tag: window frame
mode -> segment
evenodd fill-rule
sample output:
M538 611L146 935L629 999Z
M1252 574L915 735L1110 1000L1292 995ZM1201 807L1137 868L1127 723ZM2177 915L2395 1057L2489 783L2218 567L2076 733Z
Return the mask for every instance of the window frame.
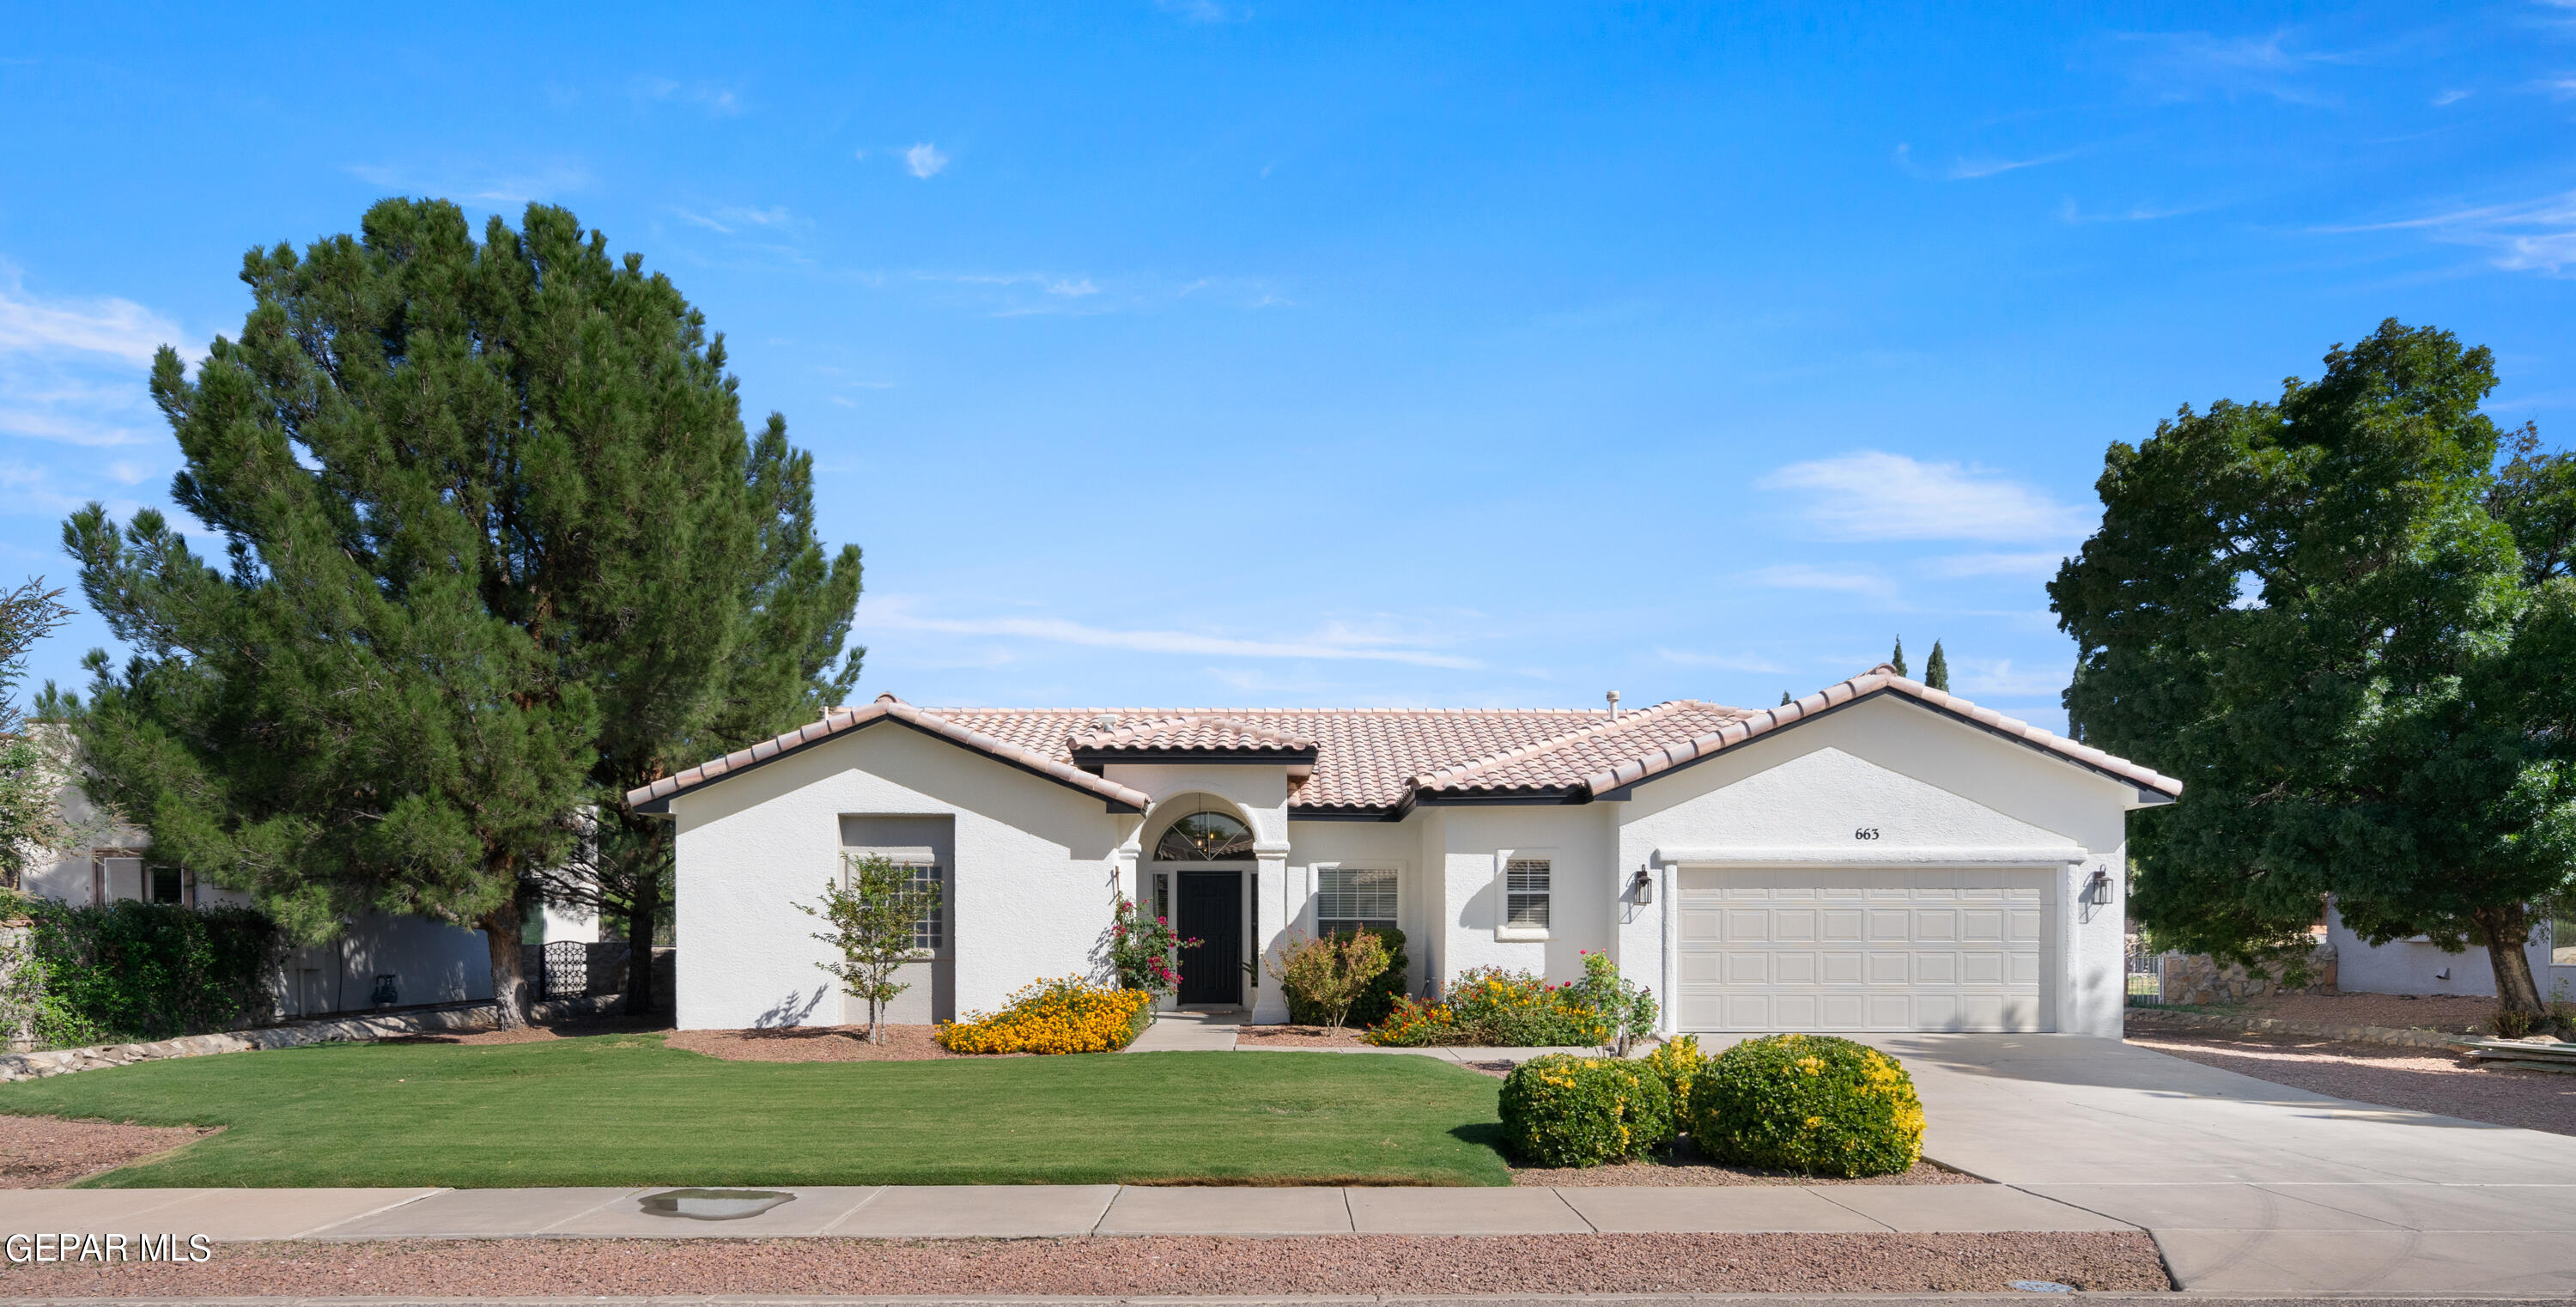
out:
M1496 853L1495 874L1495 939L1505 941L1545 941L1552 938L1554 918L1555 864L1560 860L1555 848L1502 849ZM1546 888L1537 890L1515 890L1512 886L1513 864L1534 862L1545 864ZM1536 899L1542 919L1538 924L1514 923L1514 898Z
M1382 922L1389 929L1402 930L1404 871L1402 863L1392 860L1315 863L1310 868L1314 881L1308 916L1315 936L1320 938L1329 933L1326 921L1335 921L1358 926L1374 926ZM1390 879L1389 891L1391 911L1384 917L1326 917L1323 913L1326 892L1324 883L1327 876L1343 873L1384 872Z

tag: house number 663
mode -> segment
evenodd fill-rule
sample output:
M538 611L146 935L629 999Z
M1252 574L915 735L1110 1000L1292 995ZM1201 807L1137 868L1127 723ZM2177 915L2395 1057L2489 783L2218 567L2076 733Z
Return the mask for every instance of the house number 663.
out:
M1874 841L1881 838L1880 828L1875 827L1863 827L1855 829L1854 838L1860 841Z

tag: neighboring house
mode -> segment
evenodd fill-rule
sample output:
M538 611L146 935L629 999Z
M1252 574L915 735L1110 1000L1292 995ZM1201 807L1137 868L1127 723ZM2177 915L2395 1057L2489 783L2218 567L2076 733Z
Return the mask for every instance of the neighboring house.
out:
M884 854L943 891L894 1019L917 1022L993 1008L1033 978L1100 972L1114 896L1125 893L1203 943L1181 954L1181 1006L1248 1007L1256 1022L1286 1019L1276 983L1260 968L1289 938L1353 924L1394 924L1408 935L1412 991L1432 994L1467 969L1492 964L1572 980L1586 951L1603 950L1661 998L1668 1030L2016 1030L2118 1035L2123 1011L2122 920L2125 814L2177 796L2180 782L1880 669L1790 704L1757 712L1683 700L1637 710L923 710L888 696L631 792L629 804L677 822L677 1023L682 1029L844 1023L857 1018L816 964L829 956L803 913L853 855Z
M493 995L485 933L426 918L369 912L355 917L332 942L290 949L273 974L270 986L280 1016L295 1017L372 1008L389 980L395 1006L488 999ZM169 902L204 908L227 904L248 905L249 897L150 861L147 836L137 829L104 823L80 786L65 783L56 796L70 825L92 834L93 844L36 858L21 886L27 894L79 906L130 900ZM547 940L596 938L596 922L549 906L543 919Z
M2463 953L2447 953L2423 936L2393 940L2378 946L2369 945L2347 927L2330 902L2327 921L2328 936L2337 954L2337 988L2344 991L2423 995L2493 996L2496 992L2492 962L2485 947L2471 943ZM2544 917L2535 923L2534 935L2525 952L2543 1001L2558 997L2576 999L2576 946L2576 939L2566 939L2553 948L2553 936L2566 927Z

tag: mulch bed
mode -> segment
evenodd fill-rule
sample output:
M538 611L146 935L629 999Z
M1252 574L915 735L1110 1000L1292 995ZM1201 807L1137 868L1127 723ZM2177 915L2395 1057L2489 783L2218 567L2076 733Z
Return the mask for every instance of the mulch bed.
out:
M1282 1025L1246 1025L1239 1028L1237 1038L1238 1048L1257 1047L1366 1047L1355 1028L1346 1027L1336 1032L1320 1026Z
M506 1240L224 1244L207 1263L0 1265L0 1297L321 1295L500 1296L743 1294L850 1295L1011 1295L1557 1294L2006 1291L2011 1280L2047 1280L2095 1290L2155 1291L2171 1288L2152 1239L2144 1233L1946 1234L1650 1234L1489 1237L1343 1236L1269 1239L1174 1237L1002 1240Z
M217 1133L215 1127L156 1127L100 1121L77 1121L35 1116L0 1116L0 1188L26 1189L59 1187Z
M2281 1085L2383 1106L2576 1136L2576 1076L2484 1066L2439 1050L2328 1041L2299 1036L2256 1034L2233 1036L2141 1031L2126 1038L2130 1044Z
M935 1042L936 1026L890 1024L884 1027L885 1041L882 1045L867 1043L865 1027L829 1027L809 1026L771 1029L675 1031L666 1037L667 1046L727 1060L781 1062L910 1061L967 1057L1028 1056L1023 1054L961 1054L948 1051Z

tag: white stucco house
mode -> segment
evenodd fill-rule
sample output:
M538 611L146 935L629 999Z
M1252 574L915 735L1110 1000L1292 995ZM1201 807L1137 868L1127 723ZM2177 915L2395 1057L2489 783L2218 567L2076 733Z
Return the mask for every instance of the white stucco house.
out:
M852 853L889 855L943 890L895 1020L923 1021L990 1009L1035 977L1101 972L1099 949L1122 892L1205 943L1182 954L1181 1005L1247 1008L1253 1021L1285 1020L1285 1001L1257 963L1288 940L1349 923L1395 924L1408 935L1411 989L1429 995L1467 968L1492 964L1574 979L1585 951L1604 950L1659 996L1668 1031L2058 1031L2117 1036L2122 1023L2125 814L2178 796L2180 782L1880 669L1775 709L1741 710L1686 699L1634 710L1352 710L920 709L890 695L631 792L629 803L677 822L677 1025L688 1029L857 1021L818 964L828 953L796 903L815 901Z

